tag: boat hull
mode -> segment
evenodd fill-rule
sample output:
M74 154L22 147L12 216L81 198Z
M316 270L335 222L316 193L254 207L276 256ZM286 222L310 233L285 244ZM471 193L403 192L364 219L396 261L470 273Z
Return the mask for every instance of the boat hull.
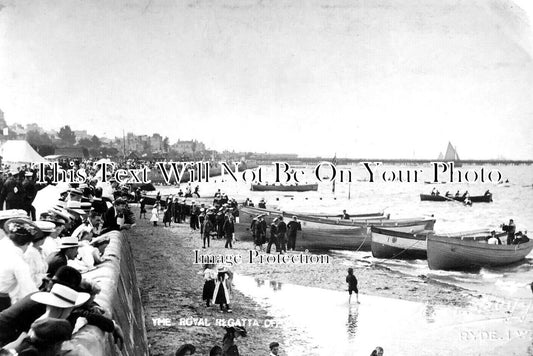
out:
M253 191L285 191L298 192L313 191L317 191L318 189L318 184L295 185L291 186L286 186L266 185L262 185L252 184L251 189Z
M421 201L437 201L441 202L446 201L450 201L454 200L460 202L464 202L466 198L464 197L447 197L440 195L420 194L420 197ZM490 195L476 196L471 196L470 198L471 202L475 203L486 202L484 203L489 203L493 201L492 198L492 194L488 194Z
M401 259L427 259L427 233L423 233L415 234L380 228L373 226L371 229L372 234L371 245L371 249L373 257L378 258L384 258L388 259L392 258Z
M517 245L491 245L471 239L467 239L463 240L457 237L429 236L428 239L427 254L429 269L452 270L467 270L478 269L482 267L493 267L509 265L523 260L533 249L533 241Z
M252 236L250 228L253 219L261 214L269 227L275 217L282 215L287 222L296 215L302 226L302 231L298 235L296 242L297 249L329 250L333 249L348 250L356 250L369 251L371 248L371 234L370 230L371 226L378 226L392 228L398 231L405 232L416 232L424 230L432 230L434 225L435 219L372 220L374 219L362 220L355 219L351 220L330 219L284 212L268 209L263 209L252 207L241 207L239 214L239 221L235 226L237 238L244 240L252 240Z

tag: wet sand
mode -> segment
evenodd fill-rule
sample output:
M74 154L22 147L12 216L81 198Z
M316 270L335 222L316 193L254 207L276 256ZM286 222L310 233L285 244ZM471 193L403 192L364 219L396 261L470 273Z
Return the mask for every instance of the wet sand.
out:
M209 348L216 344L221 345L223 333L221 326L179 326L179 319L187 317L208 318L212 323L218 319L241 318L258 321L256 326L245 325L251 336L239 340L239 348L244 355L268 354L268 344L272 341L278 341L288 352L291 340L284 340L283 335L296 335L299 330L288 331L281 326L271 327L283 313L276 312L270 303L258 303L258 298L246 289L234 290L233 314L222 314L214 307L206 309L201 299L202 277L198 272L202 270L201 264L195 264L195 249L200 254L227 256L242 256L244 262L231 267L236 274L236 286L240 276L249 276L258 287L265 284L272 289L287 284L318 288L345 293L346 302L348 297L345 280L347 267L353 267L358 280L362 303L374 296L417 302L427 311L433 308L454 308L460 312L480 314L490 312L492 317L502 318L509 315L513 306L489 296L483 296L461 288L435 281L425 276L410 277L363 260L350 262L331 253L328 264L247 264L249 254L253 247L251 242L237 241L232 250L224 249L224 240L212 240L210 249L203 249L199 231L192 231L187 224L174 224L169 228L150 226L148 220L140 220L136 229L128 234L134 251L145 311L149 341L154 355L165 355L175 351L179 345L188 342L195 344L200 354L207 354ZM151 318L171 318L172 326L154 326Z
M149 343L152 355L173 355L180 345L190 343L196 346L196 354L207 355L214 345L222 346L222 338L225 332L222 326L216 326L217 321L220 325L239 322L248 330L248 337L236 340L240 353L244 355L253 355L268 354L268 344L273 341L283 344L281 329L276 327L269 327L272 317L252 299L234 290L232 304L233 313L220 313L218 306L207 308L202 300L203 276L197 273L203 269L198 265L192 265L191 254L192 249L198 246L187 224L178 225L174 224L171 228L164 228L160 222L158 227L152 227L147 219L137 220L137 226L126 233L132 247L145 315ZM197 325L180 325L180 318L187 318L186 323L194 322L191 317L197 318ZM259 326L252 325L255 319ZM201 323L210 325L204 327Z

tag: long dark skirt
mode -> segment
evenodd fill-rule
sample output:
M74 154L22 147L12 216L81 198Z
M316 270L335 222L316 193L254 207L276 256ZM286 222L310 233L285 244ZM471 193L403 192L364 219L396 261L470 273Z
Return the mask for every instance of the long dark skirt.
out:
M228 304L225 293L225 287L224 283L221 283L217 292L217 294L215 300L215 304Z
M213 280L208 280L204 283L202 296L203 300L210 300L212 297L214 292L215 286L215 281Z

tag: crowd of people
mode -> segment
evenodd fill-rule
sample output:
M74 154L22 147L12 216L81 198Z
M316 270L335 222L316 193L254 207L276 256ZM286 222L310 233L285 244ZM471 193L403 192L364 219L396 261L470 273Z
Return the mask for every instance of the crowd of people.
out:
M215 345L210 349L209 356L238 356L239 354L238 348L235 342L235 339L248 336L245 327L235 326L237 327L226 327L222 342L222 347ZM191 344L184 344L178 348L174 356L185 356L194 355L196 351L196 347ZM280 344L277 342L271 342L269 345L269 356L276 356L280 355Z
M72 184L60 190L57 199L48 209L37 216L32 203L39 191L47 188L49 184L37 184L37 172L24 168L7 176L6 180L1 182L0 243L0 355L55 355L62 342L71 338L72 333L80 328L80 321L97 327L104 331L112 334L119 348L123 345L123 335L121 327L95 301L95 296L102 290L95 281L82 277L82 273L92 270L105 261L103 254L110 241L106 232L131 228L135 222L126 200L113 194L104 197L103 191L116 191L117 185L102 186L97 180L90 179L88 184Z

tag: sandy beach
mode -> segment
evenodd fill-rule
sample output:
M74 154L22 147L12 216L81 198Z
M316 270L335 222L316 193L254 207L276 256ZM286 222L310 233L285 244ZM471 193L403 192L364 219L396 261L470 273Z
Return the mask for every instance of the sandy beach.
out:
M242 276L252 277L259 284L263 280L292 285L319 288L339 292L347 291L345 280L347 267L353 267L358 279L362 302L371 301L372 297L389 298L413 302L430 307L461 310L465 313L490 311L493 317L502 317L512 312L512 307L493 297L477 294L471 291L436 281L423 275L410 277L366 261L355 261L351 264L333 254L329 254L329 263L316 264L282 263L248 263L253 246L251 242L237 241L232 250L224 248L224 240L212 240L210 249L203 249L199 231L192 231L188 224L174 224L170 227L163 227L161 222L154 228L147 219L138 220L137 228L127 233L134 252L146 318L149 341L153 355L167 355L173 352L183 343L193 343L200 354L206 354L214 344L220 345L224 332L220 323L236 321L248 329L249 337L238 340L239 348L244 355L267 354L269 342L278 341L284 349L284 339L282 330L275 326L274 316L269 314L267 307L233 289L232 314L222 313L216 307L206 308L201 297L203 283L201 273L202 267L197 259L203 255L226 257L228 261L234 261L236 257L242 259L231 267L237 277ZM154 325L154 318L162 318L158 325ZM300 251L288 253L299 257Z
M216 305L207 309L202 299L203 276L197 273L202 270L202 265L192 265L192 250L199 247L199 233L192 234L187 224L173 224L171 228L164 228L160 222L158 227L153 227L147 219L138 220L135 230L126 233L132 246L145 314L148 337L152 356L173 354L179 346L186 343L195 345L197 354L206 355L214 345L222 346L223 328L224 323L230 327L232 322L236 325L242 325L248 330L248 337L237 340L240 352L245 355L266 354L269 342L276 341L283 345L281 331L275 327L265 327L272 318L252 300L235 291L232 296L233 300L231 304L234 313L221 313ZM260 326L254 325L255 320Z

